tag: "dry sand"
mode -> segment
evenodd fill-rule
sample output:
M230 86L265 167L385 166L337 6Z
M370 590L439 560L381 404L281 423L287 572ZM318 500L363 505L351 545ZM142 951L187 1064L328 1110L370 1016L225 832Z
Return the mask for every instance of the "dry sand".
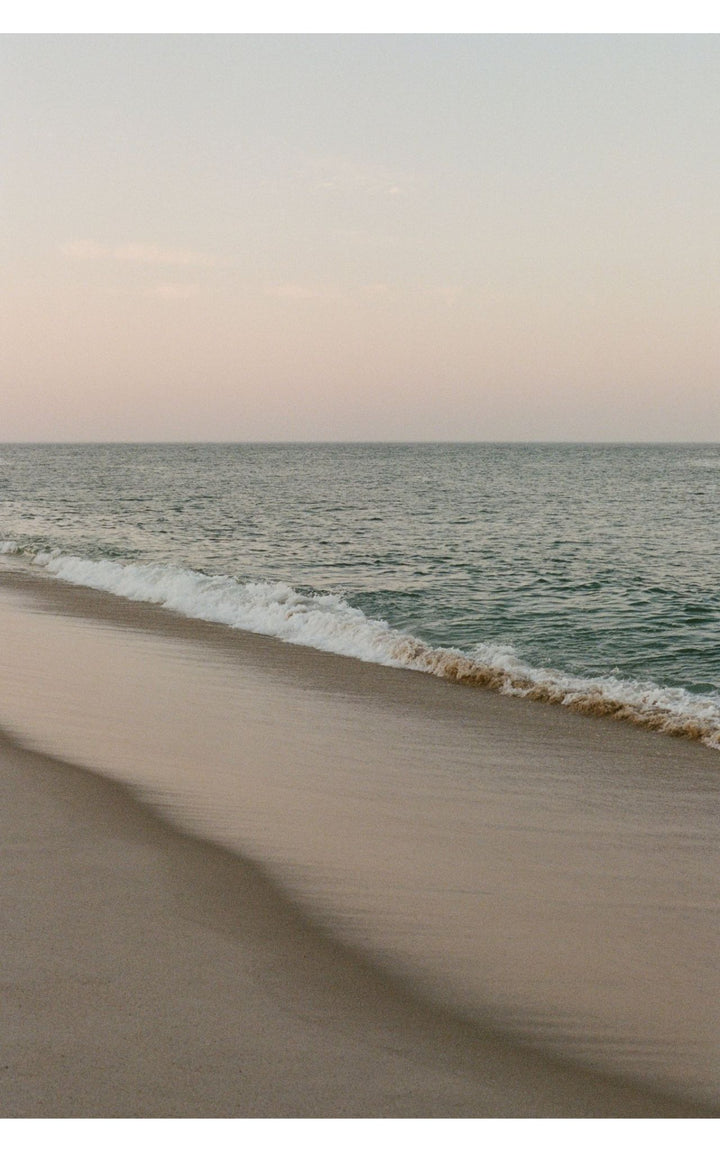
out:
M0 739L3 875L3 1005L2 1114L7 1117L344 1117L679 1116L702 1114L687 1105L623 1086L498 1041L428 1007L308 923L257 870L231 854L172 829L134 801L123 788Z

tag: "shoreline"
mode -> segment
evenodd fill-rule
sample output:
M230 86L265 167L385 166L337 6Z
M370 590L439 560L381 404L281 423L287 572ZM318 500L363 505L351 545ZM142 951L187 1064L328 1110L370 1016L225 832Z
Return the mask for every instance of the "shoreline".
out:
M184 618L218 624L235 632L273 637L290 644L384 666L415 671L474 688L481 688L539 703L553 704L587 716L606 717L653 731L683 737L720 751L720 714L715 700L701 695L696 698L684 688L603 673L580 675L552 667L535 667L492 643L484 654L429 643L341 602L329 611L319 606L325 598L312 599L284 584L237 584L228 576L207 577L188 569L139 564L39 553L32 562L33 568L75 588L89 589L157 607ZM29 559L11 561L11 567L30 576ZM14 556L15 543L0 544L2 555Z
M468 1015L450 993L440 995L361 932L343 933L344 923L306 897L314 888L285 882L283 870L257 844L215 834L200 820L162 800L162 790L95 761L92 748L107 753L123 733L111 727L105 710L67 717L58 691L57 636L71 677L85 669L88 685L108 674L93 648L68 648L69 641L98 642L110 660L115 692L141 665L124 665L123 644L146 644L139 653L163 691L175 690L187 660L216 661L219 678L243 675L233 690L246 724L259 724L256 752L279 723L278 707L290 707L285 754L289 768L319 769L318 784L337 777L338 699L367 722L397 725L402 714L403 756L425 723L463 728L478 723L492 759L506 769L529 754L585 756L590 748L614 748L617 778L649 750L639 781L674 771L677 742L665 737L406 672L303 649L269 638L175 616L167 610L52 581L45 576L1 574L8 685L20 669L13 661L13 605L24 590L35 616L21 610L18 635L34 652L17 690L32 721L44 701L56 710L47 723L82 741L91 718L96 730L84 756L56 752L39 729L30 752L2 736L0 756L17 767L7 792L25 839L10 847L9 899L28 912L13 920L14 990L30 1011L14 1018L12 1035L29 1063L33 1050L49 1054L44 1085L17 1064L8 1081L12 1115L279 1116L713 1116L710 1100L588 1066L543 1047L541 1031L524 1042L493 1008ZM683 741L682 759L715 781L715 753ZM96 1072L91 1060L100 1035L113 1055L112 1085L104 1063ZM93 1084L99 1111L83 1111L75 1095L85 1077ZM301 709L311 706L308 720L328 729L326 744L310 745ZM262 820L277 818L291 798L281 778L281 809L259 798ZM320 798L312 779L303 777L310 792L298 812L303 819ZM49 843L32 803L59 829L59 838ZM181 662L153 663L163 643L172 645ZM201 684L190 678L178 698L186 703ZM351 801L340 769L340 812ZM22 787L28 773L38 782L32 801ZM358 861L339 832L341 859ZM49 1000L52 987L66 988L59 1006ZM80 1063L62 1067L69 1048ZM147 758L167 749L148 744ZM21 722L13 734L23 744Z

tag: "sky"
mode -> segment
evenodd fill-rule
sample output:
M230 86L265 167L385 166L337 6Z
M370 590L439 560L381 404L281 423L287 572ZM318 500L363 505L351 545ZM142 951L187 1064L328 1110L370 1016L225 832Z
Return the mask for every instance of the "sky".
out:
M258 35L4 35L0 41L0 441L455 440L720 441L720 38L716 35Z

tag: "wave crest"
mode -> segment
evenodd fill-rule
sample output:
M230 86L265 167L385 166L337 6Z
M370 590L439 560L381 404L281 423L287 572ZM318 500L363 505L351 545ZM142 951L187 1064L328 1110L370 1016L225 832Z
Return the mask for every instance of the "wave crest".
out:
M566 707L576 712L625 721L671 735L699 740L720 751L720 698L696 696L680 688L664 688L652 683L608 677L577 677L555 669L536 668L522 662L511 645L482 644L469 651L432 646L356 609L333 593L304 594L286 583L240 582L230 576L212 576L168 565L121 563L111 560L94 560L53 552L31 554L31 561L64 581L105 591L132 600L154 603L186 616L275 637L284 641L384 665L407 668L465 684ZM0 554L20 551L13 541L0 542Z

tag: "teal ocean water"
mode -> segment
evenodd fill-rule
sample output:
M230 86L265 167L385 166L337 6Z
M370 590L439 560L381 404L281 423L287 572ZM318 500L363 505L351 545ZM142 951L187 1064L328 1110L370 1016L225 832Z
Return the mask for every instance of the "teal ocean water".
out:
M592 711L605 711L719 744L720 727L720 445L428 444L9 445L0 446L0 548L10 560L46 568L60 578L163 604L179 612L382 663L402 664Z

